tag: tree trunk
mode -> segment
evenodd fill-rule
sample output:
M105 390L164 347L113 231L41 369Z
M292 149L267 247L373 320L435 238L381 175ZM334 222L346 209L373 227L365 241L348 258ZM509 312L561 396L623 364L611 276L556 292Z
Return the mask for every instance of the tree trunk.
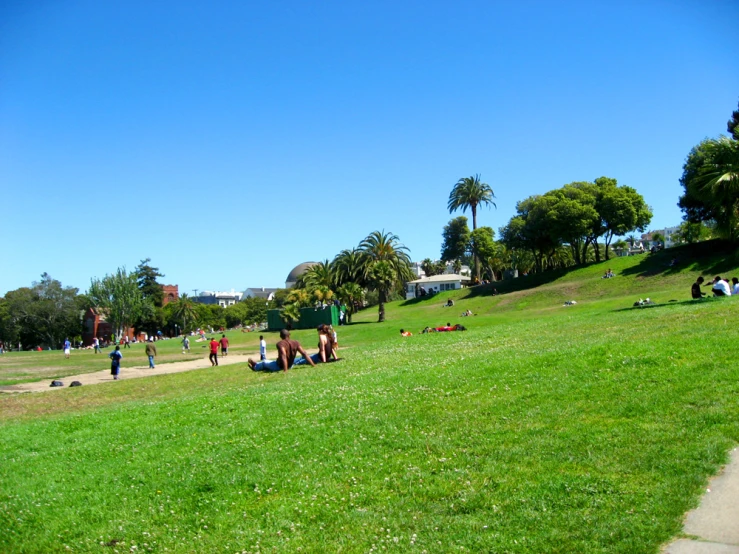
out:
M596 238L593 242L593 246L595 254L595 259L596 263L600 262L601 261L600 256L599 246ZM606 254L607 256L607 252L606 250Z
M478 257L475 252L474 258L474 262L477 282L480 283L480 266ZM473 218L473 231L477 229L476 222L476 205L470 205Z

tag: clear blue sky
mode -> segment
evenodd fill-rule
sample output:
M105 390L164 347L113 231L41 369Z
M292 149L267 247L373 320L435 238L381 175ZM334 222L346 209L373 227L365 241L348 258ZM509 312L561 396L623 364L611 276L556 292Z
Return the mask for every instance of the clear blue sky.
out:
M497 209L482 209L478 223L498 229L514 214L516 201L576 181L608 176L636 188L654 209L653 229L681 223L679 178L686 155L702 139L726 133L726 123L739 100L739 2L728 0L602 2L416 1L239 2L6 0L0 7L0 294L36 281L42 272L85 291L91 280L149 257L181 292L282 285L290 269L302 261L325 259L354 246L373 230L393 231L410 250L413 260L439 257L442 229L452 216L446 208L449 192L457 179L477 173L496 191Z

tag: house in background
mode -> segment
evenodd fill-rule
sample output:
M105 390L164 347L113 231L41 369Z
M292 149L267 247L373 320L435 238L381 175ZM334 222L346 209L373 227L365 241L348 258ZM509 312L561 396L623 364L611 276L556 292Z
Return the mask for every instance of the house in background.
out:
M266 301L270 301L274 299L275 292L280 289L275 288L255 287L253 288L248 288L244 291L243 295L243 299L250 298L260 298Z
M192 298L195 302L203 304L211 304L209 305L217 304L224 308L235 304L241 300L243 293L237 292L233 289L229 292L219 291L202 291L199 295Z
M422 289L429 293L436 293L451 290L461 289L464 283L471 281L468 277L456 274L443 274L429 277L423 277L417 280L411 281L406 284L406 299L411 299L421 296Z
M99 311L94 308L90 308L83 314L83 324L82 341L85 346L91 346L94 337L96 337L103 342L111 340L114 331L111 324L107 322L104 315ZM134 340L134 328L129 328L127 332L129 339ZM119 340L124 337L115 337Z

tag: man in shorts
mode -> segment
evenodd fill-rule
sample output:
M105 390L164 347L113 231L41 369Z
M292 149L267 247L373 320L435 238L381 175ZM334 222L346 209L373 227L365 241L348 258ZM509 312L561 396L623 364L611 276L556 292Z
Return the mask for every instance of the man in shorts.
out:
M271 361L263 361L257 362L252 359L248 359L248 365L254 371L259 371L274 372L282 370L286 372L295 365L299 365L308 364L315 367L315 363L303 348L298 341L291 340L289 331L283 328L280 332L281 340L277 343L278 359ZM297 353L300 353L302 357L296 360Z
M219 342L221 350L221 355L223 356L227 356L228 354L228 349L229 343L228 339L224 333L222 337Z
M63 346L65 358L70 358L71 347L71 343L68 338L66 338Z

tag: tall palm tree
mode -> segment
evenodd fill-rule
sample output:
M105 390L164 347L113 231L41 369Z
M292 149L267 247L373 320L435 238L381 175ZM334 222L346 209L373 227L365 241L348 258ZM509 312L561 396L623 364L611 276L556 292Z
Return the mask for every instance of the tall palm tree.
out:
M307 269L305 273L302 276L302 282L309 288L324 287L333 290L336 285L336 271L333 263L328 260L326 260L313 265Z
M374 263L370 272L370 279L372 284L378 291L379 306L378 311L378 322L385 322L385 304L388 298L389 292L395 282L395 273L390 262L383 260Z
M350 250L346 249L341 251L334 259L332 263L336 273L336 278L339 286L348 283L356 283L363 286L365 279L364 271L365 267L364 253L359 248L354 248Z
M718 139L707 141L704 146L705 155L710 161L702 170L698 180L700 194L706 199L706 203L716 207L719 212L717 223L720 229L726 233L730 239L734 240L737 235L737 223L739 223L739 141L724 137Z
M363 254L364 264L364 274L368 276L370 283L375 286L380 294L380 321L384 321L384 304L387 300L388 291L394 286L400 287L407 281L413 279L414 275L410 266L409 249L400 243L397 236L389 232L372 231L360 244L359 248ZM393 276L393 282L389 287L384 288L386 283L384 277L386 273L385 269L381 270L383 279L379 281L375 266L383 261Z
M182 328L183 332L186 332L188 328L188 322L194 322L197 316L197 314L194 301L184 292L174 304L173 314L175 318L180 319L183 323Z
M449 213L451 213L461 208L464 213L469 207L472 213L473 231L478 228L476 219L478 206L485 205L490 205L497 207L493 200L495 196L493 191L489 184L480 181L480 174L473 176L462 178L454 185L449 197L448 204ZM479 281L480 273L479 261L475 255L476 274Z

